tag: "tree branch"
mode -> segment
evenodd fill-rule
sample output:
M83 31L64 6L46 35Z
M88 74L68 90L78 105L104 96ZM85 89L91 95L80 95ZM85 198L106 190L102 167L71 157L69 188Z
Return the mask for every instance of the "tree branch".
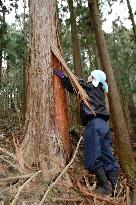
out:
M6 153L8 156L12 157L15 161L17 161L16 156L8 151L4 148L1 148L0 146L0 150L2 153Z
M44 202L48 194L51 190L57 183L59 180L71 165L73 162L75 158L78 151L78 150L81 140L84 138L81 136L78 142L73 156L71 160L64 169L59 175L55 181L49 186L44 195L42 199L39 204L39 205L43 205Z
M26 175L18 176L5 178L1 179L0 180L0 184L2 182L6 182L15 181L19 179L24 179L29 178L34 175L32 174L28 174Z
M17 170L21 173L19 169L16 167L18 166L16 166L8 160L6 159L1 156L0 155L0 159L1 159L6 162L10 164L13 168Z
M41 170L40 170L37 172L23 184L19 189L12 202L11 205L16 205L19 198L19 196L24 187L36 176L40 173L41 173Z

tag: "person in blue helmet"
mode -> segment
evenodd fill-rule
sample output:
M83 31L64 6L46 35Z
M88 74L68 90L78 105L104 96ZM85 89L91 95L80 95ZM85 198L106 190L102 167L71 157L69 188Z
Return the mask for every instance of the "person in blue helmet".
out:
M78 80L83 89L85 90L89 97L91 106L95 112L96 116L90 110L81 99L80 106L80 113L81 123L85 126L84 135L84 160L85 168L90 172L95 174L98 181L99 187L97 190L100 193L106 195L112 194L117 186L118 182L118 165L117 161L113 155L112 150L110 131L109 126L107 122L109 119L109 114L106 107L105 99L105 95L108 91L108 86L106 82L106 76L104 72L100 70L93 70L88 78L86 83L82 80ZM63 86L69 93L75 93L73 88L70 79L65 75L63 71L58 69L54 69L54 74L60 78Z

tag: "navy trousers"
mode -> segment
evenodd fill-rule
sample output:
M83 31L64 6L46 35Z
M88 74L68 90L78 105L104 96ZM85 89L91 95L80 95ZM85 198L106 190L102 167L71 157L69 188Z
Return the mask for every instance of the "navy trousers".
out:
M117 171L118 169L118 164L114 156L113 157L112 149L111 144L112 146L111 140L110 131L106 121L100 118L93 118L88 122L84 132L84 161L86 169L87 169L90 171L92 171L96 169L98 167L102 165L105 171L105 172L110 171Z

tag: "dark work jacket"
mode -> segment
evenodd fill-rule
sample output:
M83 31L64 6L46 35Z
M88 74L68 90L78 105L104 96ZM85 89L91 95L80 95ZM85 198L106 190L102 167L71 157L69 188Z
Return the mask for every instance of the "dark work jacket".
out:
M100 117L101 118L107 121L109 118L109 114L106 108L105 101L105 95L102 86L101 82L96 88L92 83L87 83L85 84L83 80L79 80L79 82L82 87L86 92L88 95L90 99L90 103L91 107L94 111L96 115L96 117ZM89 120L93 118L95 118L94 114L91 111L83 102L81 99L80 108L80 113L81 123L84 125L86 125ZM62 82L64 89L65 87L67 91L71 93L74 93L74 91L71 83L69 79L65 76L66 77L61 78L61 82Z

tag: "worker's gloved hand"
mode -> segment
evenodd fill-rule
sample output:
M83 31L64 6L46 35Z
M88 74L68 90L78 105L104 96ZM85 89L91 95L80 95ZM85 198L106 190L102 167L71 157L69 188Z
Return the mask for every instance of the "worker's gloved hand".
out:
M54 69L54 74L60 78L63 78L65 75L63 71L58 69Z
M81 85L85 84L84 80L83 80L81 77L78 81L80 85Z

